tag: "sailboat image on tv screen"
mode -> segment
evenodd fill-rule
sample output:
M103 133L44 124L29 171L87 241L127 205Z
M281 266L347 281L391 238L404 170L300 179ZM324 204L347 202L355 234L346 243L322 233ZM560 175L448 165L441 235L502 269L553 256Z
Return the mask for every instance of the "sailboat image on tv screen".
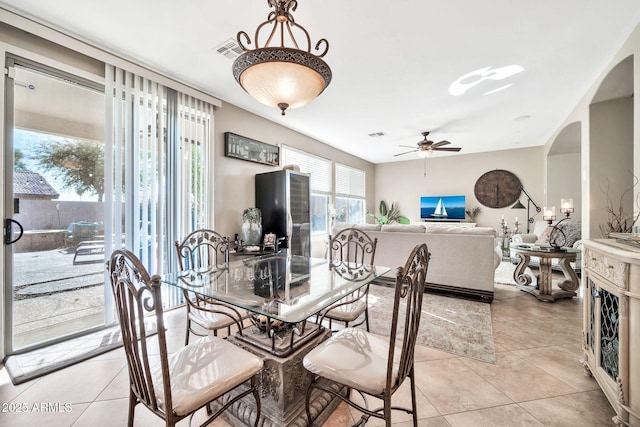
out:
M443 203L442 198L440 198L437 204L433 214L431 216L435 218L447 218L448 216L446 209Z

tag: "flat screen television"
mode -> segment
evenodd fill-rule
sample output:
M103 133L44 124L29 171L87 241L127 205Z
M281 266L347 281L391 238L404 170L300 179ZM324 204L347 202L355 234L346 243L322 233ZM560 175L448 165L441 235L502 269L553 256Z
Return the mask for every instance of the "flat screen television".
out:
M456 196L420 196L420 219L427 221L463 221L465 218L465 195L458 195Z

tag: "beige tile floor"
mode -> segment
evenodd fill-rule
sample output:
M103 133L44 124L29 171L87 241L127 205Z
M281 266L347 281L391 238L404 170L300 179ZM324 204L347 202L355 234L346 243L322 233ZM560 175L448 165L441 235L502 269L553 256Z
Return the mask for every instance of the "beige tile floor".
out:
M613 426L611 419L615 414L596 382L584 373L581 363L581 298L550 303L543 303L511 286L496 284L496 297L491 306L497 364L490 364L457 356L426 347L416 349L416 367L419 422L420 427L517 426ZM127 417L127 371L123 353L120 349L18 386L12 385L4 367L0 371L0 426L125 426ZM179 348L183 344L184 322L183 310L174 310L169 317L169 350ZM349 426L358 418L358 414L342 404L323 426L328 427ZM164 424L140 405L136 412L135 426L159 426ZM394 426L410 426L410 419L405 413L393 412ZM408 403L407 389L403 386L396 396L396 404ZM218 427L229 426L225 421L216 421L213 425ZM374 426L383 424L372 418L367 425ZM29 412L18 412L24 406Z

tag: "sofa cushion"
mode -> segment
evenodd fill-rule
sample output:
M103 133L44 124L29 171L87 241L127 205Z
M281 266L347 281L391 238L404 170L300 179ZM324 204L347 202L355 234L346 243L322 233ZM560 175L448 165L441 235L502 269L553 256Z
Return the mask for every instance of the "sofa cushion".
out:
M498 234L495 229L491 227L461 227L454 225L428 225L426 228L426 233L435 234L453 234L476 235L482 235L487 234L495 236Z
M354 227L364 231L380 231L381 229L381 224L355 224Z
M382 224L380 231L385 232L394 232L415 233L425 233L425 226L421 224Z

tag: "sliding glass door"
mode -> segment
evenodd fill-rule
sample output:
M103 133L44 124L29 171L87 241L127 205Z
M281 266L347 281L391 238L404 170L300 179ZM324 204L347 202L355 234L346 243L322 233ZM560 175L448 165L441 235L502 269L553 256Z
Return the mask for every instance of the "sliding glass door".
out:
M10 354L61 340L112 324L115 319L105 264L112 250L124 247L135 253L151 274L176 269L174 242L197 228L215 226L209 221L213 206L212 182L213 172L213 105L122 69L106 65L104 86L20 58L8 58L6 84L5 169L5 350ZM163 296L165 306L181 304L181 294Z
M10 353L42 345L105 325L105 310L104 265L104 93L101 85L86 81L45 66L17 58L8 58L6 66L9 72L6 82L6 109L7 113L5 159L5 231L5 253L6 349Z

